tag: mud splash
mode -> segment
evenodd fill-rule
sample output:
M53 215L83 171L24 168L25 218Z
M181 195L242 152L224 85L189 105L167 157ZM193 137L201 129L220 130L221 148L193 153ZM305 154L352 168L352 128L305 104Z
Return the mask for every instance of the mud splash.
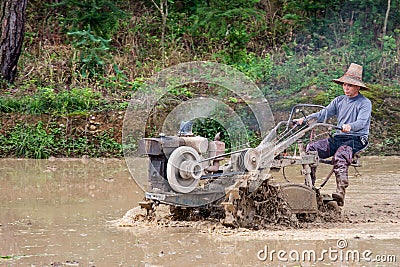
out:
M177 212L175 209L167 205L160 204L155 206L151 213L140 207L136 207L130 210L120 219L110 222L117 227L152 227L156 228L183 227L190 227L205 233L222 234L243 232L248 230L252 231L261 230L276 230L303 229L318 228L325 224L332 225L351 221L347 217L339 212L331 210L320 210L317 214L313 214L312 218L302 218L290 213L290 209L285 209L281 215L282 207L278 210L275 207L270 209L266 208L263 216L254 217L252 222L242 221L243 227L239 225L229 227L224 224L224 218L225 212L221 210L217 212L213 211L214 215L202 214L202 210L198 209L186 209ZM277 202L270 199L270 203L275 203Z
M368 157L363 160L363 167L351 169L349 174L350 182L350 186L347 195L346 204L339 213L328 210L319 211L315 218L311 221L300 220L291 218L290 224L285 221L282 223L276 222L257 225L249 228L264 231L314 229L318 230L325 229L338 228L366 223L392 223L396 225L400 222L400 201L397 191L400 187L400 167L395 162L400 159L397 157L386 158L376 157ZM160 205L151 216L146 215L146 211L137 207L128 211L123 218L114 222L118 227L190 227L205 233L209 233L227 235L234 235L245 232L258 236L258 231L253 231L243 228L233 229L223 226L220 220L213 218L203 218L200 216L195 220L187 218L175 218L167 206ZM299 170L292 169L286 172L288 177L292 176L291 181L300 182L296 177ZM331 167L326 165L321 165L318 170L321 176L328 173ZM328 192L333 192L335 187L334 178L327 185L324 190Z

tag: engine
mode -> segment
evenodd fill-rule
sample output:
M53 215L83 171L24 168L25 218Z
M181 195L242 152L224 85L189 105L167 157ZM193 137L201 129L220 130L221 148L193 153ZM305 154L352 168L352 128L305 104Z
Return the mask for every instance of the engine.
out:
M197 187L202 176L208 174L220 171L220 161L224 159L219 156L225 153L225 143L220 140L220 133L217 134L214 141L210 141L204 137L196 136L192 133L191 126L191 122L182 123L182 124L177 136L166 136L162 134L155 138L144 138L139 141L139 154L149 156L148 178L152 192L169 192L173 191L181 193L190 193Z

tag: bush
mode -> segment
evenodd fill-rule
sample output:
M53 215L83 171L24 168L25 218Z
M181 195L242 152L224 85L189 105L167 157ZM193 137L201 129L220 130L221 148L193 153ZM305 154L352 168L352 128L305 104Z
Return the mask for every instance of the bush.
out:
M14 156L20 157L42 159L49 157L53 151L55 142L54 135L46 133L42 122L38 122L36 126L22 125L18 125L10 132L5 136L0 134L0 146L3 150L1 154L7 156L11 154Z
M0 111L8 113L13 112L18 112L30 114L65 114L91 111L97 109L102 103L100 93L96 92L89 88L76 88L69 90L64 90L57 93L53 88L47 87L38 88L38 92L31 96L27 95L23 96L18 99L7 96L0 97Z
M122 145L113 139L113 129L96 134L88 134L83 136L69 135L56 124L48 124L45 128L42 120L33 125L19 124L11 129L5 134L0 134L0 153L1 157L17 157L43 159L53 156L72 157L80 157L84 155L91 157L122 157Z
M20 110L21 110L21 101L10 96L0 96L0 112L9 113L16 112Z

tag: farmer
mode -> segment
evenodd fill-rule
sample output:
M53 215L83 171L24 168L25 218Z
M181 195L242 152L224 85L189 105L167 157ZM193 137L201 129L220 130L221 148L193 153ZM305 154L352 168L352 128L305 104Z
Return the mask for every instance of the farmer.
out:
M318 112L302 118L294 120L296 124L303 124L304 120L315 119L319 122L323 122L326 116L327 119L336 116L337 120L337 126L341 129L331 137L313 142L307 145L306 151L317 151L319 157L324 159L333 156L334 171L336 178L336 192L332 193L332 198L337 202L339 206L343 206L344 202L346 188L348 187L348 168L351 163L353 155L367 146L372 106L370 100L361 94L359 90L369 90L362 80L362 66L352 63L344 75L338 79L331 80L334 82L342 85L344 91L344 95L338 96L324 109ZM311 167L311 179L314 186L316 176L316 167Z

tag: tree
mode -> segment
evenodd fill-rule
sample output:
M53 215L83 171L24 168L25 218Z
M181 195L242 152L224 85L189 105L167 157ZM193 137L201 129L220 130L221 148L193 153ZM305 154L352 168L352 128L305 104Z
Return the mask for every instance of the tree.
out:
M160 13L162 18L161 40L162 59L163 65L164 67L165 65L165 38L166 28L168 16L168 0L160 0L158 5L155 0L151 0L156 7Z
M0 36L0 74L3 79L11 83L14 81L16 74L18 61L21 51L25 28L25 15L27 0L2 0L0 4L0 25L1 29Z
M65 16L60 16L60 22L64 25L67 35L71 37L71 45L79 51L79 57L76 63L80 72L83 77L93 77L99 74L103 74L106 64L105 60L111 59L110 48L111 39L118 29L121 20L129 17L129 14L120 9L117 5L118 1L114 0L64 0L51 6L64 8Z
M387 3L387 9L385 15L384 24L382 32L383 33L382 35L383 39L386 35L387 27L388 19L390 11L391 4L391 0L388 0Z

